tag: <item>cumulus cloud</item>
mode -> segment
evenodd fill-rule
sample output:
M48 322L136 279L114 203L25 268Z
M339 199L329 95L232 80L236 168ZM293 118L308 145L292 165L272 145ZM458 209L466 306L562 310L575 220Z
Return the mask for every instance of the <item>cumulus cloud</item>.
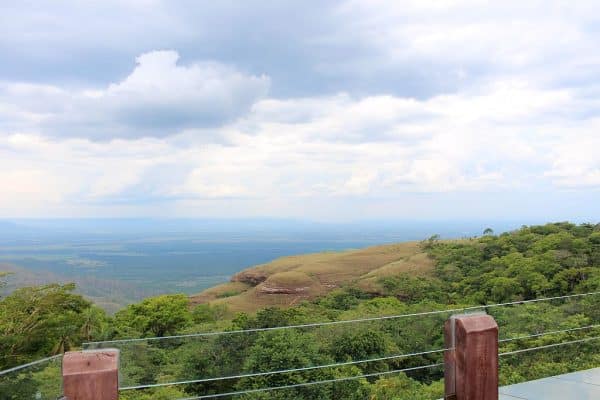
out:
M599 22L596 1L523 1L511 0L491 3L477 0L443 1L412 0L400 2L361 0L294 0L279 4L257 0L238 2L224 1L199 4L176 0L128 1L109 0L93 6L56 0L50 5L30 5L24 2L4 10L0 27L0 48L4 62L0 64L0 75L11 80L60 83L65 81L90 82L107 85L130 72L132 59L150 49L163 48L177 49L185 60L219 60L226 64L242 66L249 75L260 76L266 72L274 83L272 93L278 97L320 96L341 92L364 96L384 93L402 97L424 98L459 91L466 85L476 85L500 74L521 75L527 79L543 81L556 85L573 84L583 87L588 79L598 79L595 25Z
M87 93L91 103L102 102L101 108L107 107L120 124L146 131L158 131L160 135L166 135L184 128L194 127L217 126L244 114L257 99L266 95L270 80L265 76L251 76L245 75L228 66L214 62L196 63L186 67L176 65L179 55L173 51L156 51L138 56L136 69L122 82L110 85L105 91Z
M347 21L343 38L351 38L372 51L367 62L362 60L362 53L355 53L356 58L346 59L348 73L352 75L374 68L389 84L411 88L414 95L426 96L457 91L466 86L473 86L502 75L525 76L529 81L561 86L567 82L584 88L584 82L573 80L573 75L598 78L597 70L594 66L600 61L596 48L597 34L591 27L599 22L595 1L580 1L575 5L569 1L532 2L504 1L491 4L480 0L390 2L382 0L350 0L342 3L337 9L337 16ZM334 73L337 67L336 60L330 60L323 66ZM394 74L402 76L404 81L394 80Z
M178 133L185 129L201 129L217 127L233 120L247 112L254 102L266 95L269 87L269 78L265 76L253 76L244 74L227 65L215 62L204 62L182 65L178 64L179 55L174 51L155 51L138 56L135 69L123 80L100 89L70 89L38 84L6 83L0 85L0 113L10 113L4 129L38 131L57 137L82 137L96 139L150 137L161 137Z
M23 134L5 135L0 145L5 165L28 177L20 182L15 176L4 174L16 187L17 197L39 197L49 195L64 203L92 204L137 203L147 201L172 204L182 201L240 202L260 208L262 203L285 199L318 199L334 203L357 199L399 199L424 193L475 193L492 190L512 191L548 188L598 187L597 119L569 119L560 111L586 105L577 91L540 88L518 80L507 80L455 95L442 95L422 100L385 95L355 98L345 94L313 98L258 100L246 115L215 130L216 136L229 138L226 143L204 141L192 132L161 138L115 139L101 142L73 138L59 141L48 137ZM27 171L32 168L49 174L49 179ZM61 176L58 186L51 176Z

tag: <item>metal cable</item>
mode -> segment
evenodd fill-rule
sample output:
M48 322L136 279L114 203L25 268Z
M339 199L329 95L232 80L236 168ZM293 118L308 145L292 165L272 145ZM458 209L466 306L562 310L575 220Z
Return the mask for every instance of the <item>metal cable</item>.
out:
M543 333L534 334L512 338L508 338L502 339L497 342L502 343L532 338L541 337L556 334L566 333L584 330L587 329L592 329L600 327L600 324L594 324L596 325L591 325L580 327L561 330L543 332Z
M245 378L305 371L319 369L340 367L341 366L354 365L372 362L382 361L439 353L453 349L447 348L427 351L395 355L369 359L344 362L305 367L280 370L216 377L164 383L129 386L120 388L121 391L179 385L210 382L214 381ZM600 324L586 326L546 332L511 338L502 339L497 342L503 343L520 340L578 331L600 327Z
M2 371L0 371L0 375L2 375L17 371L22 369L49 361L56 359L57 359L63 356L63 354L59 354L53 356L34 361L29 363L18 366Z
M310 386L320 384L332 383L370 377L411 371L442 366L445 365L442 363L429 365L395 370L348 377L317 381L296 384L273 387L245 390L241 391L207 395L192 397L177 399L180 400L197 400L247 394L268 391ZM548 348L571 344L581 343L590 341L600 339L600 335L595 337L548 345L540 346L503 353L499 354L499 356L505 356Z
M516 354L528 352L537 350L542 349L551 348L566 345L580 343L587 342L595 340L600 339L600 336L595 336L595 337L580 339L571 341L552 344L539 346L523 349L500 353L499 356L503 356Z
M214 332L210 332L143 338L118 339L105 341L89 342L82 343L84 348L95 345L150 341L185 338L200 337L246 333L252 333L278 330L316 327L375 321L396 319L432 315L436 315L457 312L465 312L489 308L501 307L513 305L517 305L579 297L582 297L600 294L600 292L589 292L589 293L560 296L536 299L484 305L466 307L460 308L413 313L397 315L348 320L333 321L273 327Z
M176 400L197 400L239 395L276 390L289 389L323 384L340 382L370 377L394 374L396 373L412 371L443 366L443 363L438 363L423 366L400 369L389 371L373 373L347 377L316 381L280 386L264 388L252 389L224 393L204 395L201 396L182 398Z
M467 308L442 310L408 314L367 318L359 319L322 322L283 326L263 328L254 328L252 329L212 332L168 336L158 337L122 339L104 341L83 343L84 348L91 345L150 341L169 339L187 338L194 337L202 337L244 333L252 333L278 330L304 328L335 325L393 319L418 316L441 314L467 310ZM483 306L477 308L483 308Z
M262 376L304 371L328 368L333 368L343 366L360 364L372 362L383 361L416 356L439 353L452 349L439 349L435 350L397 355L361 360L343 362L313 366L288 369L235 375L199 379L166 383L148 384L144 385L130 386L119 388L120 391L133 390L151 388L199 383L223 380L236 379Z
M162 383L142 385L123 387L118 390L122 391L178 385L188 384L209 382L222 380L237 379L262 376L311 370L329 368L373 362L390 360L415 356L433 354L451 350L451 348L434 350L397 355L368 359L336 363L305 367L279 370L253 373L207 378L166 383ZM513 341L545 336L557 334L566 333L596 328L600 327L600 324L586 326L546 332L511 338L502 339L497 342L504 343ZM571 342L564 342L567 344Z

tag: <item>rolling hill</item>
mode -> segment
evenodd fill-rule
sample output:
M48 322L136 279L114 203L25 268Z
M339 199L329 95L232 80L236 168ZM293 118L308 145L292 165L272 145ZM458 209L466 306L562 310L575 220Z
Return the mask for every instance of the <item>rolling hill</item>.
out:
M269 306L292 306L303 300L314 299L340 287L354 285L367 293L378 294L382 291L381 279L404 272L416 275L427 275L432 271L434 264L432 259L422 250L419 242L407 242L395 244L375 246L362 249L333 252L325 252L283 257L268 263L252 267L235 274L228 283L216 286L191 297L191 303L195 305L204 303L219 304L226 304L230 311L238 311L251 312Z

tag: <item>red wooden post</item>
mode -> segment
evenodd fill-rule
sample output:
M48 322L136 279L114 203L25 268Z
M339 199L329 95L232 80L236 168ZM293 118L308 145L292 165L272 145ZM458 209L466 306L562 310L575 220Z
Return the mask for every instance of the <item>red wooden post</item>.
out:
M446 348L454 350L445 351L445 400L498 400L498 325L492 317L483 313L452 316L445 324L445 336Z
M118 400L118 375L119 351L115 349L104 349L100 350L70 352L64 353L62 371L63 381L63 389L64 395L67 400Z

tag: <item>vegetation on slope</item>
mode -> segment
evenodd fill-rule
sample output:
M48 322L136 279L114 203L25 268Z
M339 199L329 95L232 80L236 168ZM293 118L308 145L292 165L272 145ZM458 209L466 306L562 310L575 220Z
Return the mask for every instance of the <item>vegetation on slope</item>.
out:
M231 312L253 312L269 306L290 307L302 301L316 299L339 288L352 285L373 296L379 296L388 292L383 278L393 277L406 273L418 276L430 274L433 268L433 261L424 251L417 241L396 244L375 246L363 249L338 252L327 252L285 257L240 272L232 277L231 282L207 290L190 298L193 304L210 303L214 305L226 305Z
M532 299L538 297L595 291L600 289L600 225L559 223L529 227L496 236L489 232L481 238L466 241L440 242L434 237L420 244L421 250L405 255L407 261L426 252L432 266L427 274L418 274L393 265L404 262L384 246L379 247L383 261L369 261L366 255L359 264L347 262L349 253L313 255L310 263L302 264L299 257L276 260L281 269L268 264L251 272L257 277L261 271L264 277L260 282L231 286L225 292L243 292L190 307L184 295L157 296L127 307L110 318L71 292L72 287L28 288L0 300L1 369L57 351L80 345L83 340L161 336L184 333L261 328L320 321L330 321L448 309L469 305ZM168 382L345 362L443 348L442 326L447 313L415 318L389 319L373 322L156 341L142 341L119 344L121 355L122 385ZM206 382L155 389L123 392L124 399L165 399L297 383L382 372L441 362L441 353L295 372ZM442 397L442 372L438 367L389 376L245 395L245 399L429 399ZM575 300L544 302L487 309L498 320L501 338L513 338L536 333L600 324L600 296L587 296ZM596 340L583 343L509 356L501 358L501 383L505 384L582 369L600 366L600 346ZM232 312L226 300L240 298L271 280L274 286L310 287L316 283L322 286L332 276L342 276L341 286L283 308L267 306L254 313ZM597 328L573 332L515 340L501 344L501 352L596 336L600 333ZM48 376L22 374L20 380L0 381L0 398L17 399L24 380L30 386L47 382ZM26 330L32 309L38 310L40 330ZM335 265L319 275L319 256ZM376 285L376 292L365 285ZM382 269L391 273L378 274Z

